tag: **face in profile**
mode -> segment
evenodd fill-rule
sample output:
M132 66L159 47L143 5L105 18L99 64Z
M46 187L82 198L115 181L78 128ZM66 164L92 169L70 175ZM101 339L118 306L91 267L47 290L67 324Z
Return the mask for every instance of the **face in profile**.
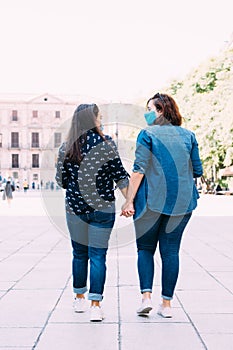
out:
M150 100L148 104L147 103L147 107L148 111L155 111L156 113L156 108L154 104L153 105L153 100Z

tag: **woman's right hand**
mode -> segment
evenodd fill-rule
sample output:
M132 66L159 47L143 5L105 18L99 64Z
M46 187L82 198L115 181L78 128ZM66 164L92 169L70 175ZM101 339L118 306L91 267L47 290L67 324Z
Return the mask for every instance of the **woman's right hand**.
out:
M130 217L134 215L135 211L134 206L132 202L125 202L122 206L121 210L123 211L121 213L120 216Z

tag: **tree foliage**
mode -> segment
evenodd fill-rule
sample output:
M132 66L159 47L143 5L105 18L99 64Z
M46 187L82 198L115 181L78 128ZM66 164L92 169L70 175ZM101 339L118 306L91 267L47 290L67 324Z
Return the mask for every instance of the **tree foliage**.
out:
M220 52L219 56L209 59L192 72L182 81L172 81L170 87L163 89L175 98L180 108L181 113L184 118L184 126L195 132L199 144L200 152L204 167L205 174L208 178L217 177L218 171L226 165L233 165L233 152L231 152L233 145L233 69L232 65L233 61L233 49L229 48Z

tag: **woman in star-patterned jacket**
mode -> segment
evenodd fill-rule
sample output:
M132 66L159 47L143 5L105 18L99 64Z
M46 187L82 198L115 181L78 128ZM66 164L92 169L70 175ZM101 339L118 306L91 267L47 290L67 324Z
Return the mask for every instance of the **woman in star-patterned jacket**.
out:
M85 294L87 290L88 260L90 261L90 284L88 298L91 302L90 321L102 321L103 317L100 304L102 300L106 275L106 257L110 235L115 221L115 199L114 190L115 184L126 197L129 175L123 165L114 142L111 137L103 134L101 130L101 116L97 104L80 104L74 113L66 142L61 145L58 155L56 178L57 184L66 190L65 200L67 225L70 233L73 252L72 270L73 278L73 290L76 295L74 302L74 308L76 312L85 312L87 304Z

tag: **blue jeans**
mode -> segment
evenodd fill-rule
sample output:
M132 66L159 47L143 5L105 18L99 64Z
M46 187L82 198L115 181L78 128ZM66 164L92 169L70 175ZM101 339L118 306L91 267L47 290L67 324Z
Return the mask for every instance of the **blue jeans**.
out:
M73 252L72 268L73 282L73 291L77 294L82 294L87 291L88 261L90 261L90 284L88 298L90 300L102 301L103 297L104 286L106 277L106 256L108 247L108 243L115 219L115 213L111 213L96 211L92 213L79 215L73 215L66 212L67 225L70 233Z
M147 209L145 214L134 222L137 240L136 238L138 254L138 272L139 276L141 293L146 292L152 292L154 273L154 254L156 250L157 244L159 241L159 247L162 263L162 298L169 300L173 298L174 291L179 273L179 252L182 235L189 220L192 214L191 212L180 216L170 216L156 212Z

